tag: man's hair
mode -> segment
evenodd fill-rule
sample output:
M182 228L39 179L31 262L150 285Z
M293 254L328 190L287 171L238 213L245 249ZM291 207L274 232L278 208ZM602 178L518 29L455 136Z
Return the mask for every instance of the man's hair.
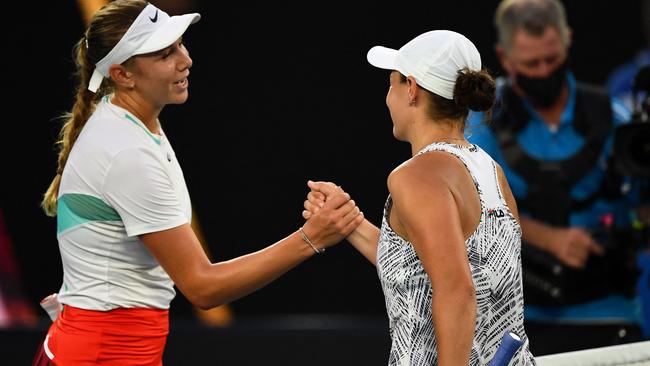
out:
M564 44L568 46L570 29L567 23L565 10L563 4L558 0L503 0L499 5L495 13L494 22L498 35L498 43L507 51L511 50L514 33L520 30L534 36L541 36L546 29L550 26L555 28L559 33Z

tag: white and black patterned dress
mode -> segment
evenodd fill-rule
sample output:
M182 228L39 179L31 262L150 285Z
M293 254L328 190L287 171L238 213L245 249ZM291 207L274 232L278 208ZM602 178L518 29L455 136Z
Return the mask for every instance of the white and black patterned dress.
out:
M498 183L496 166L491 157L476 145L469 147L438 142L425 147L418 154L434 151L445 151L459 158L468 170L477 188L481 204L481 217L477 229L465 242L477 300L477 318L469 365L486 365L492 359L506 330L512 331L524 340L524 344L518 351L510 365L536 365L528 346L528 340L523 328L523 300L521 266L521 228L507 206ZM384 211L377 253L377 269L385 297L392 342L388 365L437 365L438 361L435 332L431 314L432 285L412 245L394 232L387 223L393 202L389 195Z

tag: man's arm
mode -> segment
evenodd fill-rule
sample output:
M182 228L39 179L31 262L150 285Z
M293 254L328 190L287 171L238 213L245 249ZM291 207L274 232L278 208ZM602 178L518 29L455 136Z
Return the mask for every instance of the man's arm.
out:
M551 254L564 264L573 268L584 268L588 259L591 254L604 255L604 251L602 247L592 239L590 235L582 228L575 227L571 228L555 227L534 219L527 217L522 217L521 222L523 237L525 242Z

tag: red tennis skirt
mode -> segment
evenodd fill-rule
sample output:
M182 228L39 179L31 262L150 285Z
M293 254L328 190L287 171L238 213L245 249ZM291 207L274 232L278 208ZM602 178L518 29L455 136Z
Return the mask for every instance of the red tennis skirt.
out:
M136 308L124 308L107 311L84 310L66 305L63 311L51 326L33 361L33 366L89 366L93 365L118 366L161 366L163 353L169 329L168 310Z

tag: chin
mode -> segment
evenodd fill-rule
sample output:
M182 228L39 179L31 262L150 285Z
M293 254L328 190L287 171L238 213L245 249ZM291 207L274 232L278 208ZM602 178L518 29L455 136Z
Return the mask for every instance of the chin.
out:
M406 138L400 134L400 133L394 126L393 130L393 134L394 138L398 140L399 141L406 141Z
M168 104L183 104L188 100L189 96L186 92L184 95L180 96L175 96L171 98Z

